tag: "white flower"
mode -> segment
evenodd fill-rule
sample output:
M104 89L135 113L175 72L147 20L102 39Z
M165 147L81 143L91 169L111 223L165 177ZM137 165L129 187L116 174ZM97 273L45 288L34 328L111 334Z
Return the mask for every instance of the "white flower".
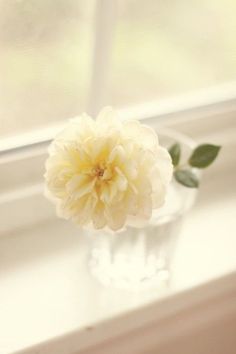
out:
M150 219L153 209L158 208L163 205L168 185L172 176L172 164L170 156L166 149L159 145L157 135L153 129L142 124L138 121L127 121L122 123L111 108L107 107L102 110L95 121L85 114L71 120L65 129L55 138L49 149L49 156L46 162L46 171L45 175L47 195L56 203L59 216L72 220L80 226L92 224L95 229L107 227L113 230L117 230L128 224L136 223Z

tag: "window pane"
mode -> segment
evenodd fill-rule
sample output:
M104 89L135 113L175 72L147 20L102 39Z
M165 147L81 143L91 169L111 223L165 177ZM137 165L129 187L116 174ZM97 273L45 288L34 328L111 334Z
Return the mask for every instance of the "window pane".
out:
M0 129L0 135L13 134L47 124L54 121L70 117L84 110L87 96L91 50L91 35L94 5L94 1L72 0L0 0Z
M236 80L236 0L200 0L196 1L190 0L147 0L143 1L119 0L119 15L113 51L111 86L109 92L108 102L118 106L127 105L145 101L159 99L217 85L230 81Z

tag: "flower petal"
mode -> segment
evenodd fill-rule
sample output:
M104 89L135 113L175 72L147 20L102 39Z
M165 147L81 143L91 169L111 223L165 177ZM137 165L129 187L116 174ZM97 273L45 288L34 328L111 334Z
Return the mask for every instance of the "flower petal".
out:
M107 223L111 230L116 231L124 227L127 216L126 211L124 208L124 207L123 203L112 206L111 205L108 209L107 207L105 211L107 218Z
M74 199L78 199L89 193L92 193L96 180L95 178L91 179L90 177L80 174L82 175L76 175L67 183L66 188L69 194Z
M172 177L173 171L173 167L170 155L166 149L162 147L159 146L156 155L156 167L158 168L160 176L161 179L163 184L168 185Z
M158 144L158 139L157 135L154 130L150 127L146 125L140 124L140 122L135 120L130 121L124 122L124 134L125 136L133 139L143 146L144 150L145 149L155 150L157 148Z
M95 209L94 209L92 217L93 225L95 229L100 229L106 226L106 220L104 212L104 205L100 200L96 205Z
M117 116L116 112L110 107L109 106L103 108L98 115L96 121L96 125L98 133L109 133L110 130L119 130L122 126L120 121Z

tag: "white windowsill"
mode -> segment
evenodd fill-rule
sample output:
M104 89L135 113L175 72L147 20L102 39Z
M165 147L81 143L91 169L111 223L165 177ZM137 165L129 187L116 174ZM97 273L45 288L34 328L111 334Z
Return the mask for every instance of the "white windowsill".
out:
M88 353L118 354L125 353L155 353L164 354L181 353L195 353L186 341L204 329L211 339L211 328L218 320L225 324L225 332L221 330L222 348L216 338L209 351L213 353L232 353L230 349L234 339L227 325L228 317L231 322L236 323L236 305L235 301L236 289L236 251L235 192L236 158L234 153L236 145L236 131L235 118L228 117L222 125L222 120L207 121L199 120L179 123L178 129L191 134L197 139L226 144L217 163L206 173L197 205L186 219L175 258L173 280L170 288L166 291L151 291L144 293L135 293L104 288L89 276L86 266L87 242L73 225L55 218L50 208L41 196L40 183L30 188L26 187L18 195L18 201L14 200L16 193L12 193L12 201L7 193L4 201L0 199L0 209L2 218L0 233L0 354L12 354L18 352L25 354L63 354ZM21 229L17 228L17 222L25 220L24 210L20 210L23 204L22 199L28 192L31 208L31 214L27 210L27 220L32 224ZM14 221L9 217L15 205L19 213L19 220ZM205 347L199 347L199 353L209 353L206 340ZM44 160L38 154L39 162ZM184 346L178 338L183 338Z

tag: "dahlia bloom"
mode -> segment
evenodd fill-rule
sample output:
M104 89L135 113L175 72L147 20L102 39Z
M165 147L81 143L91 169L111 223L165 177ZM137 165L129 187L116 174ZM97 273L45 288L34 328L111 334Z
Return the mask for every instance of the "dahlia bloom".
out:
M58 216L75 221L79 226L92 226L96 229L107 227L114 231L121 229L126 225L133 225L143 223L151 218L152 210L160 207L164 204L167 188L172 176L173 169L171 159L167 150L159 145L157 135L153 129L135 120L120 122L112 108L106 107L99 114L96 120L85 114L69 121L66 127L55 139L49 147L49 156L46 162L46 171L45 176L47 196L56 203Z

